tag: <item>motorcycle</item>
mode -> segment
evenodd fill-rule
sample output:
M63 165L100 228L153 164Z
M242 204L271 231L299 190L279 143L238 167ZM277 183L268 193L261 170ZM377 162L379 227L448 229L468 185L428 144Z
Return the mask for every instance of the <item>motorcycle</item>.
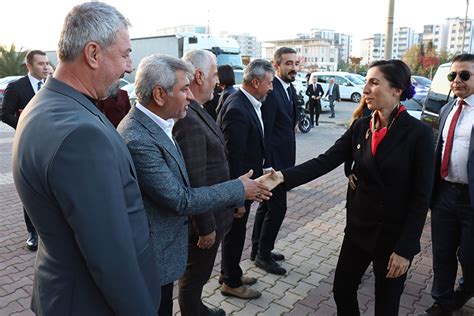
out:
M303 95L302 96L302 91L299 91L298 95L296 96L297 102L297 125L299 130L303 133L308 133L311 129L312 127L309 112L306 108Z

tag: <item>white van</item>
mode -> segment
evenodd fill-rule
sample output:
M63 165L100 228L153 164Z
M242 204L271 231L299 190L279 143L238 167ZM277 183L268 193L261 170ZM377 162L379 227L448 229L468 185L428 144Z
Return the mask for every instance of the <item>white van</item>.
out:
M315 76L317 77L317 81L322 87L326 94L329 84L330 78L334 78L336 83L339 85L340 95L342 99L349 99L357 103L360 101L365 83L364 81L354 74L346 72L312 72L310 82L312 82L312 78Z

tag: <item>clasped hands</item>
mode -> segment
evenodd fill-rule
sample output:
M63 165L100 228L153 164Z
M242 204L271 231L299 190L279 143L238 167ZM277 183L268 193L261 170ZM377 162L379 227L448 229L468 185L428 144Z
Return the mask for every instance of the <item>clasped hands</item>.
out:
M280 171L276 172L275 170L271 169L267 171L266 170L264 175L254 180L250 179L253 174L253 170L251 170L245 174L239 177L244 187L245 195L245 199L259 202L263 202L265 200L269 200L272 195L271 191L278 185L284 181L283 175Z

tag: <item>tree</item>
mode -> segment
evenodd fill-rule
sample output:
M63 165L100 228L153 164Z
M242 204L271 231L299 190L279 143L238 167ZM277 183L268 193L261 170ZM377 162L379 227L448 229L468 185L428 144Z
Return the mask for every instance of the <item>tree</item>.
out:
M433 46L433 43L430 41L427 48L425 53L424 56L420 56L420 63L431 80L433 76L433 71L436 66L436 68L440 65L440 60L436 51Z
M17 75L26 75L27 71L24 63L27 52L20 49L20 51L16 53L16 48L14 44L12 44L9 49L5 46L0 46L0 77L10 76Z
M402 60L408 65L410 69L413 74L419 74L420 62L419 62L421 54L422 53L421 48L419 45L415 44L405 51L404 56L403 54Z

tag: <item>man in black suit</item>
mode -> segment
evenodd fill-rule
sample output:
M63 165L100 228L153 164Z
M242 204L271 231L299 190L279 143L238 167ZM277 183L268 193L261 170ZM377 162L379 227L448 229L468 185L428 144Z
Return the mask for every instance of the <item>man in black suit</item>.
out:
M17 125L20 114L29 102L39 90L43 84L49 73L49 63L48 58L45 52L38 50L32 50L27 53L26 58L26 66L28 70L28 74L16 81L10 83L5 90L2 113L2 121L15 129ZM23 209L25 221L28 233L28 237L26 241L26 247L31 251L36 251L38 242L37 233L25 209Z
M472 124L474 120L474 54L461 54L454 58L448 78L451 83L451 89L456 97L442 108L440 112L438 140L435 152L435 178L431 204L433 263L434 278L431 293L435 303L421 315L440 316L449 316L456 310L462 308L467 301L474 296L474 255L472 248L474 241L474 180L473 176L474 168L474 130ZM456 277L458 269L458 260L462 269L462 277L459 281L459 286L455 289Z
M335 108L334 102L336 101L340 102L341 101L340 96L339 85L336 83L334 78L330 78L328 89L326 93L326 97L327 97L329 101L329 105L331 112L331 116L330 114L329 118L335 118L335 113L334 106Z
M313 75L313 83L308 85L306 92L306 94L309 98L309 106L311 125L314 126L314 124L319 125L319 118L321 111L321 105L320 100L324 93L321 85L317 83L317 77ZM314 118L315 115L315 120Z
M273 90L268 96L262 107L262 111L265 124L265 136L268 155L265 167L272 167L277 170L295 166L296 150L295 136L296 116L296 91L292 84L295 79L299 66L299 62L296 52L293 48L283 47L276 50L274 57L273 64L276 70L276 75L273 81ZM287 271L275 261L284 260L284 255L273 252L275 241L287 210L287 194L283 186L278 186L272 192L274 196L267 202L261 203L256 213L252 239L252 248L251 259L255 261L256 265L269 273L284 275Z
M219 113L217 122L223 133L227 150L231 178L236 178L245 170L253 169L253 178L262 176L266 153L264 137L266 133L262 117L261 106L271 88L274 74L274 70L270 62L260 59L256 59L245 68L242 88L228 97ZM220 291L225 295L230 295L245 299L253 299L262 295L259 291L246 287L252 282L248 282L249 278L243 277L243 272L239 265L244 245L246 232L246 226L252 201L246 201L245 208L240 208L235 216L231 228L224 237L222 255L223 284Z

